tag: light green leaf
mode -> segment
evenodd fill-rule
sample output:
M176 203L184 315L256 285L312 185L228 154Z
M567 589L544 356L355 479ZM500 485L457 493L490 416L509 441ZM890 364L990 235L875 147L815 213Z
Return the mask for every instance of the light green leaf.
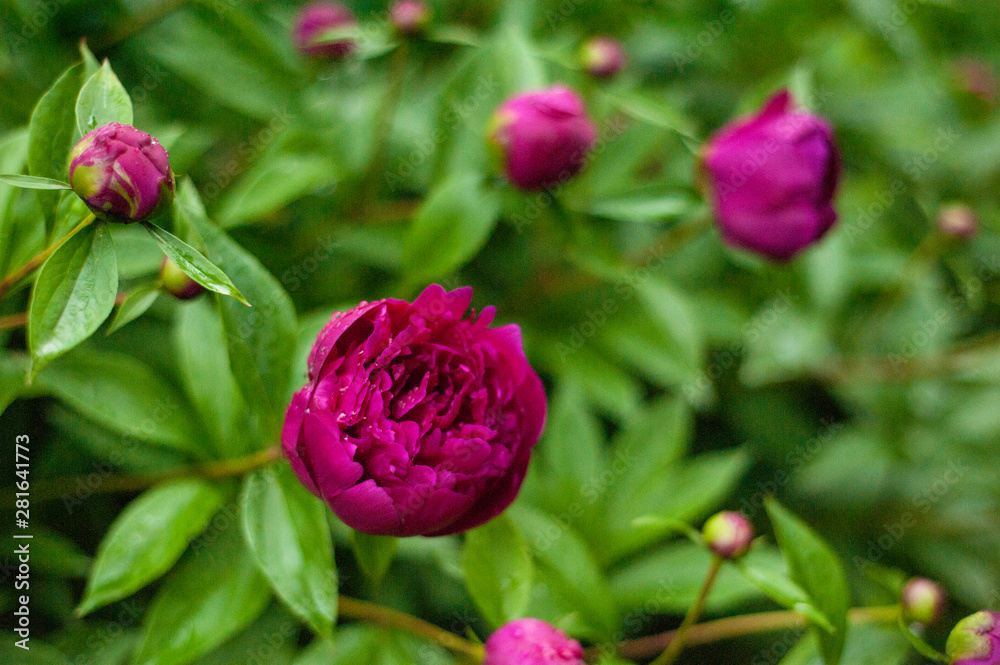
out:
M239 290L235 287L225 273L213 264L192 247L167 231L151 223L146 222L142 224L157 241L165 254L186 274L198 283L211 291L232 297L246 305L250 305Z
M6 352L0 355L0 416L7 408L26 389L27 374L30 364L28 356Z
M631 197L615 199L606 199L593 202L588 210L589 214L614 220L631 223L648 223L659 222L682 216L691 211L696 204L688 195L681 193L677 193L654 197Z
M113 310L117 293L118 279L116 257L110 234L102 222L87 226L61 245L43 265L36 280L29 309L28 336L32 359L32 375L37 374L43 367L93 334Z
M481 612L494 627L498 627L509 621L522 617L529 604L534 574L533 562L527 544L510 517L502 516L467 533L463 553L463 565L468 589Z
M71 189L70 185L65 182L49 178L24 175L10 174L0 175L0 183L7 184L19 188L41 190L67 190Z
M127 92L111 68L109 62L105 60L100 70L88 79L80 90L76 105L76 121L79 134L83 136L94 129L114 122L131 125L133 121L132 103Z
M398 538L371 535L356 531L352 531L352 542L355 554L360 566L367 576L376 584L380 583L389 569L397 550Z
M125 597L142 588L168 571L177 561L192 539L202 531L222 504L224 496L220 490L206 481L198 479L185 479L162 485L146 492L133 502L117 517L100 544L84 597L76 613L81 616L107 604Z
M834 628L833 633L820 629L815 630L826 665L837 665L843 653L848 627L847 617L850 601L846 577L841 563L831 548L807 525L773 499L769 499L765 506L773 525L778 543L788 562L791 578L808 593L813 605L825 615Z
M32 114L30 124L28 165L30 174L37 177L55 179L67 178L69 155L73 142L75 127L75 104L83 83L85 65L81 62L67 69L47 92L41 97Z
M267 216L322 186L335 183L338 177L336 166L328 158L315 155L283 154L267 154L228 192L218 208L217 216L221 225L227 228L249 224Z
M120 305L116 314L108 328L107 335L111 334L120 328L144 314L152 305L160 294L160 285L156 283L141 285L130 291Z
M278 595L293 612L308 622L319 635L330 639L337 611L338 587L331 538L324 505L301 485L286 465L276 468L268 468L254 473L246 479L241 500L244 532L259 566Z

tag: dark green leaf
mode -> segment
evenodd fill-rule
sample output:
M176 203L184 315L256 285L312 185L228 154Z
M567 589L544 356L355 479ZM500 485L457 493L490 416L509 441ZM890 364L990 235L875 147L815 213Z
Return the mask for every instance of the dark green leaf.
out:
M32 358L32 373L37 374L43 367L93 334L113 310L117 293L118 280L115 250L109 231L102 222L87 226L61 245L44 264L39 273L33 290L29 313L28 335Z
M828 618L834 629L833 633L820 629L816 630L825 662L829 665L839 664L843 652L848 628L847 616L850 600L846 577L841 562L831 548L807 525L773 499L769 499L766 508L773 525L778 543L788 562L791 578L808 593L813 605Z
M103 539L99 547L84 597L77 611L78 615L84 615L109 603L130 595L161 576L175 564L192 539L202 531L222 504L224 496L220 490L205 480L189 479L165 484L148 491L133 502L118 516Z
M245 535L261 569L278 595L293 612L308 622L317 633L327 638L331 637L337 610L338 587L330 533L324 504L309 493L295 477L286 464L276 468L268 468L251 474L245 482L241 503Z
M9 185L20 188L40 190L67 190L71 189L70 185L65 182L49 178L24 175L8 174L0 175L0 182Z
M245 305L249 305L243 295L232 283L227 275L192 247L172 234L148 222L142 224L157 241L165 254L186 274L198 283L210 290L220 294L233 297Z
M352 535L352 542L359 565L368 577L377 584L383 579L389 568L397 551L398 539L393 537L376 536L354 531Z
M71 661L61 652L55 648L39 641L33 635L25 642L27 649L14 645L21 638L12 633L4 633L3 638L0 642L0 662L22 665L70 665Z
M468 590L482 613L495 628L511 620L522 617L529 603L534 575L533 563L527 544L509 517L502 516L467 533L463 554L463 562Z
M15 206L19 192L19 188L9 187L0 187L0 274L6 275L9 271L8 267L11 257L19 255L18 238L20 229L16 223ZM28 133L25 129L5 135L0 139L0 172L19 173L26 165L28 148ZM43 235L45 231L43 222L40 220L36 222L38 234Z
M0 416L6 409L26 388L27 375L30 365L28 357L20 354L10 354L5 352L0 358Z
M81 136L98 127L114 122L131 125L133 121L132 103L127 92L111 68L109 62L105 60L100 70L88 79L80 90L76 105L76 125Z
M149 309L160 294L160 286L155 282L137 287L128 293L125 299L120 305L116 314L108 328L107 335L111 334L123 326L139 317Z
M28 167L30 175L59 180L67 177L68 159L73 143L74 131L76 127L75 118L76 101L82 86L85 66L82 62L69 68L40 99L33 112L30 123Z

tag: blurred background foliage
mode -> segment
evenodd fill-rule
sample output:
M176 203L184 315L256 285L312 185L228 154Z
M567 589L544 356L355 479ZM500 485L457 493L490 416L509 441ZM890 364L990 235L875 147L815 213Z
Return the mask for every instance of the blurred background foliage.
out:
M278 280L299 313L292 388L302 383L304 352L332 310L385 296L411 297L429 282L474 286L476 307L495 304L501 321L521 324L529 357L545 378L552 412L522 497L509 513L537 560L527 611L592 641L641 635L674 626L698 589L708 557L693 546L630 522L653 512L695 522L724 506L742 510L766 533L763 496L774 494L815 527L843 557L856 605L892 601L884 586L903 572L939 578L953 595L951 618L1000 603L1000 486L996 447L1000 429L1000 122L995 77L1000 68L1000 3L968 0L777 0L632 2L566 0L434 2L436 37L389 49L383 3L349 2L365 26L360 56L337 65L303 62L287 39L297 4L243 0L0 0L0 172L20 170L27 121L38 98L78 56L81 36L99 58L108 57L134 102L135 123L169 148L174 171L195 183L209 215ZM2 331L4 389L2 431L32 435L32 479L83 477L53 502L35 498L32 609L37 635L78 663L189 663L182 653L159 654L146 611L157 596L155 585L80 620L74 616L97 544L135 493L89 492L87 477L160 471L194 460L244 455L271 443L245 435L228 365L192 356L217 320L206 303L180 304L160 297L149 313L109 337L99 333L25 392L17 376L23 333ZM782 86L834 123L847 169L838 201L840 224L823 242L786 267L726 249L711 229L693 177L699 145L711 132ZM588 170L554 195L523 195L503 186L482 137L498 102L516 90L566 82L584 93L602 137ZM200 664L248 663L266 648L268 664L449 662L445 654L413 640L356 626L337 632L334 657L247 571L240 599L218 599L217 608L241 609ZM409 611L448 628L490 632L464 586L458 538L403 541L383 581L376 585L358 567L345 528L333 524L341 590ZM34 195L1 187L0 273L6 274L44 246ZM631 59L626 72L607 84L588 80L573 62L579 43L597 33L622 38ZM918 662L892 634L858 629L849 643L846 663ZM160 253L145 235L115 228L123 280L141 280L157 270ZM790 646L772 637L694 652L690 661L778 662ZM769 603L738 577L723 577L708 606L711 615L767 608ZM972 205L983 223L979 235L964 243L936 233L936 211L950 201ZM142 423L168 393L179 408L151 432ZM2 559L4 624L14 603L10 551ZM221 484L213 505L234 520L235 485ZM763 568L784 565L766 542L754 555ZM0 316L25 310L23 295L5 300ZM227 442L209 453L200 441ZM190 607L216 611L193 596ZM808 662L801 648L787 662Z

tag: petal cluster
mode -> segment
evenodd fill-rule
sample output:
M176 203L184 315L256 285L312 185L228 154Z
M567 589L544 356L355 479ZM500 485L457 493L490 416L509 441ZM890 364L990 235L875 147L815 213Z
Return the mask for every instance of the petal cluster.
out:
M485 654L483 665L584 665L584 652L580 644L546 622L535 619L519 619L506 624L491 635L484 646Z
M319 1L311 3L302 8L297 15L292 33L293 41L296 47L303 55L319 58L339 58L349 55L355 48L355 42L349 39L333 41L323 41L323 34L334 29L357 25L357 20L349 8L337 2Z
M524 478L532 449L540 436L546 413L546 399L540 379L525 360L518 326L488 327L494 315L493 307L464 319L473 293L469 286L449 292L432 284L412 303L393 299L361 304L349 311L335 314L317 339L308 361L309 383L296 393L287 411L282 437L283 447L301 481L352 528L370 534L395 536L444 535L473 528L500 514L514 499Z
M835 224L837 216L832 204L838 185L840 173L840 158L831 126L823 119L809 113L795 110L790 94L783 90L773 97L758 114L731 124L711 139L705 150L703 166L710 185L715 216L723 238L729 243L779 261L787 260L818 240Z
M523 93L507 100L496 110L488 137L501 150L507 176L513 185L524 190L538 190L557 185L573 177L582 170L597 139L597 131L587 114L583 100L569 88L557 85L547 89Z
M85 135L72 151L68 178L73 189L94 213L106 219L127 223L147 219L171 204L174 194L174 177L170 169L167 151L150 135L126 124L112 123L98 128Z

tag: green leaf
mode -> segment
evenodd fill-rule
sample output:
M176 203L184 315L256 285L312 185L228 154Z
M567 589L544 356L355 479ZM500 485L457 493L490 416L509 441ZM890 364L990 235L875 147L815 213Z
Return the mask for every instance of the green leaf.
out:
M307 491L296 478L288 465L258 471L246 478L241 501L245 535L261 569L278 595L293 612L308 622L319 635L330 639L337 611L338 587L330 532L323 503Z
M196 191L189 181L184 181L179 190L175 210L200 233L205 242L210 258L238 282L254 309L248 309L229 299L221 300L221 310L233 372L248 404L256 407L255 413L264 419L265 437L277 436L286 405L286 388L290 374L289 369L295 346L297 330L296 316L291 300L280 284L257 259L237 244L207 218Z
M212 650L255 620L265 609L272 597L271 590L232 520L227 520L226 525L209 531L204 538L195 541L183 561L163 582L145 617L141 642L133 658L134 665L183 665ZM222 510L231 517L234 506L226 506Z
M495 628L509 621L523 616L530 600L534 571L533 563L527 544L510 518L501 516L467 533L463 553L463 565L468 589L481 613Z
M172 448L197 457L206 457L205 447L189 414L186 402L176 389L146 365L130 356L82 349L52 364L47 371L39 376L36 383L38 389L54 396L89 418L119 433Z
M682 216L692 210L697 204L688 195L681 193L676 193L655 197L631 197L615 199L607 199L593 202L587 212L592 215L629 223L649 223L658 222Z
M828 618L834 629L833 634L820 629L815 630L826 664L833 665L839 664L844 648L848 625L847 617L850 601L846 577L841 563L831 548L807 525L772 498L766 502L766 509L774 527L777 542L788 562L791 578L808 593L813 605Z
M355 554L360 566L367 576L376 584L380 583L389 569L397 550L398 538L371 535L356 531L352 531L352 542Z
M160 285L156 283L141 285L130 291L119 307L116 314L108 328L107 335L111 334L120 328L144 314L152 305L160 294Z
M631 94L611 98L612 103L625 114L635 119L666 129L674 131L687 138L695 139L695 124L680 111L647 96L639 94Z
M0 416L5 411L7 407L17 399L26 388L27 374L30 364L27 356L19 354L11 354L5 351L0 357Z
M930 660L940 662L949 662L948 657L934 648L923 639L912 631L900 614L897 624L900 631L914 649L921 655Z
M114 122L131 125L133 121L132 103L127 92L111 68L106 58L100 70L88 79L80 90L76 105L76 122L81 137L96 128Z
M250 305L239 290L235 287L225 273L213 264L192 247L167 231L151 223L146 222L142 224L157 241L165 254L186 274L198 283L211 291L232 297L246 305Z
M308 154L265 154L231 189L220 204L216 215L221 225L227 228L249 224L272 214L292 202L321 187L335 183L338 178L337 168L328 157Z
M5 275L13 258L25 253L30 257L35 247L23 248L24 240L21 236L22 230L17 222L15 204L19 197L19 188L0 187L0 274ZM27 160L28 144L28 131L19 130L0 137L0 172L17 173L23 170ZM44 223L39 219L36 231L39 236L44 235L45 231Z
M432 191L417 213L404 241L403 256L403 267L410 285L419 285L446 276L473 257L486 242L496 223L500 208L498 196L484 189L478 177L464 174L451 177Z
M104 223L95 223L84 228L62 244L46 261L39 272L32 295L29 312L28 336L32 359L32 375L37 374L43 367L93 334L112 312L117 294L118 278L115 252L109 231Z
M12 633L3 633L3 638L0 642L0 661L20 665L70 665L71 661L60 651L49 645L38 641L36 637L31 636L29 641L25 643L30 647L26 650L14 644L21 638Z
M131 594L163 575L176 563L192 539L202 532L222 504L224 497L219 489L206 481L198 479L185 479L162 485L147 491L127 507L115 520L100 544L84 597L77 611L80 616Z
M70 151L73 145L74 131L76 127L75 118L75 104L83 83L85 65L81 62L67 69L47 92L41 97L32 114L30 124L28 165L30 174L42 178L59 179L67 177Z
M7 184L19 188L41 190L70 190L71 188L68 183L49 178L24 175L10 174L4 174L0 176L0 183Z

